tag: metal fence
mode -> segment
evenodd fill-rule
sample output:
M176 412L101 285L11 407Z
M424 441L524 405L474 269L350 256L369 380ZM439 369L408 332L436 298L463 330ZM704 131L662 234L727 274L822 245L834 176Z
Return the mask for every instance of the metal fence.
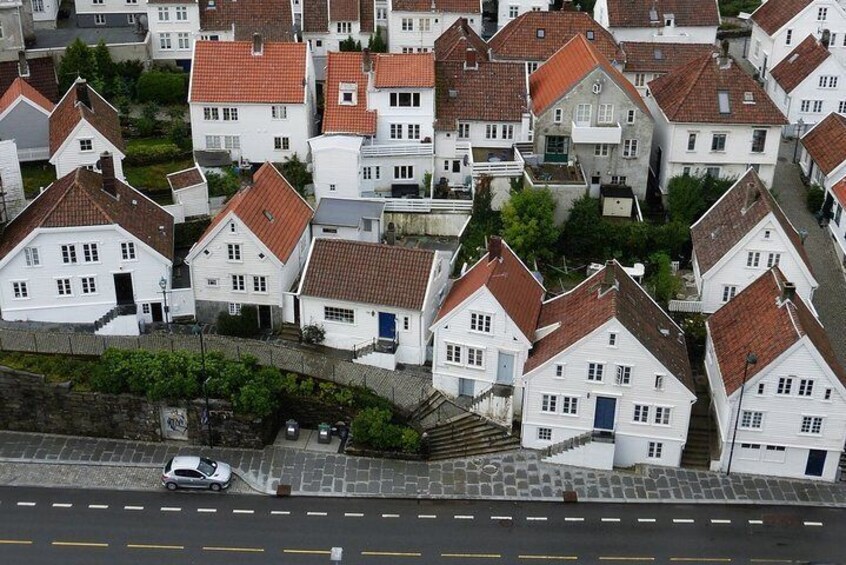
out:
M354 363L350 360L339 358L320 351L279 344L207 334L204 338L206 351L220 353L228 359L239 360L245 355L253 356L263 365L276 367L283 371L293 372L349 386L363 386L403 410L411 411L432 392L431 378L422 368L393 371ZM154 351L188 351L200 354L200 342L197 336L157 333L138 336L105 336L83 333L67 333L52 331L28 331L0 329L0 350L33 353L99 356L109 348Z

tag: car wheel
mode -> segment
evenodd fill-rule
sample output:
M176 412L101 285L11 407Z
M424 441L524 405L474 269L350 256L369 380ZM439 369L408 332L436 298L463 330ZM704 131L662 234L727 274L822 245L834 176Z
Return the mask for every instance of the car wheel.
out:
M169 491L173 491L177 490L178 486L176 483L172 482L168 482L167 484L166 482L166 487Z
M220 484L216 483L212 483L210 486L210 489L215 492L219 492L221 489L222 488Z

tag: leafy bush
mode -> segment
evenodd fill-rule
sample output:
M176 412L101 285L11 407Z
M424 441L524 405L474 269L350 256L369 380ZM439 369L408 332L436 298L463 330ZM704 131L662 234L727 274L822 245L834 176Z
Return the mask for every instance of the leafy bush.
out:
M272 367L263 367L253 372L252 378L243 384L235 397L235 407L241 412L248 413L258 417L264 417L273 413L277 406L277 397L282 389L282 378L278 370Z
M361 411L356 415L351 424L352 435L357 444L379 450L390 451L402 451L408 453L416 453L420 445L420 436L415 430L391 423L391 413L388 409L368 408Z
M313 182L313 178L312 173L308 171L307 164L300 159L297 153L286 158L284 162L279 165L278 169L295 190L304 197L305 195L305 187Z
M138 80L137 85L137 96L140 102L154 102L161 105L168 105L185 103L186 99L186 84L184 75L179 73L152 70L143 73Z
M303 327L302 332L302 337L304 342L310 344L321 344L325 339L326 332L324 327L319 324L308 324Z
M736 17L741 12L751 13L760 6L762 0L719 0L719 6L720 12L722 16Z
M188 221L174 225L175 247L190 247L197 242L210 224L210 218L204 218L196 220Z
M126 153L125 164L131 166L144 166L171 161L183 158L191 153L172 143L166 142L158 145L131 145L127 148Z
M223 174L210 172L206 174L209 196L212 197L224 196L228 198L234 195L240 187L240 182L238 177L233 171L228 171Z
M554 214L556 202L551 192L546 188L526 189L513 193L502 209L503 236L514 251L528 264L535 260L551 259L554 252L554 245L561 233L555 223Z
M823 205L825 197L825 192L819 185L812 185L808 190L806 197L806 204L807 208L810 212L815 214L819 212Z
M217 322L217 326L218 332L222 335L246 338L256 336L259 332L257 307L252 305L243 305L239 315L231 315L226 312L221 312L218 317Z
M658 252L651 256L650 259L652 273L647 280L647 287L653 290L655 300L660 303L666 305L670 299L674 298L680 287L680 281L676 278L672 272L670 258L667 254Z

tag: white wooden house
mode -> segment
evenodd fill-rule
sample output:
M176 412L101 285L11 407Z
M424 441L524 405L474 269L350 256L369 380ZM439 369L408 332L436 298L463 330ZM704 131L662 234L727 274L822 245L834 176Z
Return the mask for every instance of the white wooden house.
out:
M394 369L397 363L421 365L426 362L428 345L431 339L430 326L439 307L450 268L448 254L429 250L336 239L314 238L298 292L301 326L318 325L326 331L324 345L353 352L355 362Z
M122 135L118 111L95 91L84 79L78 78L51 112L49 119L49 162L55 166L57 177L63 177L80 166L95 169L98 165L101 153L107 152L115 157L115 174L119 180L124 178L122 166L125 148Z
M488 251L477 263L454 282L431 328L434 334L432 370L434 387L449 397L469 397L474 399L471 409L491 419L510 425L514 412L519 412L522 405L519 381L535 337L535 329L545 290L516 254L499 237L491 237L488 242Z
M716 0L597 0L594 5L593 16L598 23L611 32L618 41L635 42L654 42L701 43L713 45L716 41L716 33L721 22Z
M27 204L20 164L18 157L19 153L14 139L6 139L0 142L0 187L2 187L2 207L0 207L0 222L5 223L9 222L21 212Z
M781 62L809 35L822 40L825 31L829 31L830 47L832 54L846 66L846 12L842 3L837 0L768 0L751 14L752 29L746 56L748 60L757 70L760 77L765 81L769 80L769 71Z
M315 58L324 61L328 51L339 51L339 44L350 37L355 41L360 42L365 49L375 31L375 0L292 0L294 22L300 20L303 40L309 43Z
M604 469L644 464L679 466L686 441L692 405L696 399L683 331L615 261L610 263L569 292L544 302L538 319L536 339L523 374L522 446L544 450L545 461Z
M782 125L787 124L784 116L763 90L730 56L706 54L648 83L647 104L656 120L651 163L661 192L666 195L669 179L679 175L710 175L714 177L738 178L750 168L755 169L764 184L770 187L774 177Z
M647 85L650 81L666 74L676 68L684 65L697 58L701 57L714 51L714 45L698 43L647 42L622 42L619 47L624 56L624 62L621 69L624 75L637 89L644 97L647 92Z
M74 14L76 26L81 28L102 27L136 27L140 22L140 17L146 13L146 6L143 1L131 0L74 0Z
M756 173L750 168L691 228L693 247L693 267L702 312L712 313L757 279L763 272L776 265L795 285L797 292L809 305L819 284L815 279L801 237Z
M497 12L497 30L501 29L506 25L520 16L526 13L535 12L544 12L549 11L549 6L553 3L548 0L505 0L498 3Z
M772 267L706 321L707 337L705 366L711 388L721 450L720 457L712 461L712 468L724 471L835 481L839 473L839 461L846 439L846 372L838 361L824 329L796 290L777 267Z
M198 37L201 27L200 13L201 9L199 0L146 0L146 11L147 25L150 37L150 55L153 60L160 61L169 61L181 66L187 70L190 66L193 52L193 43Z
M7 140L13 139L17 146L19 160L23 162L38 160L46 160L49 156L49 117L55 105L35 88L19 76L13 82L0 99L0 139Z
M477 34L482 35L482 0L388 0L388 17L387 24L390 53L419 53L432 52L435 40L459 18L465 18L470 26Z
M111 156L103 154L102 175L84 168L69 173L50 185L6 227L0 245L0 308L3 320L13 320L92 324L99 321L101 330L107 333L138 334L138 321L158 321L178 315L193 313L190 308L164 312L161 281L165 281L165 292L173 296L170 281L173 252L173 217L151 200L115 177Z
M843 65L832 53L832 49L810 34L800 43L779 63L773 67L766 85L768 94L787 118L789 125L785 132L791 136L804 133L811 126L831 112L846 113L846 102L843 95L843 86L846 76Z
M174 204L179 207L182 217L208 216L210 212L207 180L201 168L196 163L193 167L166 175L170 187Z
M285 312L286 297L290 297L303 267L311 238L310 223L314 212L306 201L296 192L272 164L266 163L255 173L252 185L239 191L216 216L203 235L191 249L185 260L190 265L193 284L197 319L205 323L214 323L221 312L238 315L245 304L257 307L259 327L268 329L280 326L286 318L293 321L294 312ZM288 306L293 309L293 301L288 298Z
M308 154L308 139L312 136L315 113L314 69L309 49L305 43L264 42L260 34L255 34L252 41L196 41L194 51L189 98L193 145L195 149L228 151L232 160L254 163L280 162L295 155L306 162Z

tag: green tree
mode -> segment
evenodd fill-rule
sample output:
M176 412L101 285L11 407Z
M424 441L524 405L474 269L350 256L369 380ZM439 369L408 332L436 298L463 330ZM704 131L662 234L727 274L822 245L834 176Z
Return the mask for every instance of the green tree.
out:
M66 92L78 77L88 80L96 79L96 65L93 52L79 37L66 47L65 53L60 61L58 70L59 86L62 93Z
M362 50L360 41L356 41L352 36L348 36L348 38L340 42L339 43L339 51L344 52L357 52Z
M555 224L554 213L556 204L552 193L546 188L527 188L519 192L512 194L508 202L502 207L503 236L515 252L526 261L551 259L554 253L554 245L559 235L559 230Z
M387 45L382 35L381 27L377 27L374 35L371 35L368 44L368 48L371 52L376 53L387 53Z
M93 50L92 55L95 67L96 76L92 81L92 85L97 91L110 98L117 93L111 91L116 70L115 66L108 48L102 38Z
M283 162L280 168L281 172L295 190L303 196L305 196L305 187L313 182L312 174L308 171L306 163L301 160L296 152Z
M656 301L665 305L673 298L680 287L680 282L672 272L670 257L666 253L660 252L653 254L650 258L650 265L652 273L647 280L647 287L652 289Z
M668 194L667 198L669 214L672 220L689 226L697 220L705 210L705 202L702 190L703 178L687 175L681 175L671 178L668 184Z
M501 214L492 209L492 201L493 197L491 187L492 178L483 174L476 183L471 218L463 235L460 260L455 263L459 266L466 262L473 263L484 251L486 238L492 235L497 235L501 233Z

